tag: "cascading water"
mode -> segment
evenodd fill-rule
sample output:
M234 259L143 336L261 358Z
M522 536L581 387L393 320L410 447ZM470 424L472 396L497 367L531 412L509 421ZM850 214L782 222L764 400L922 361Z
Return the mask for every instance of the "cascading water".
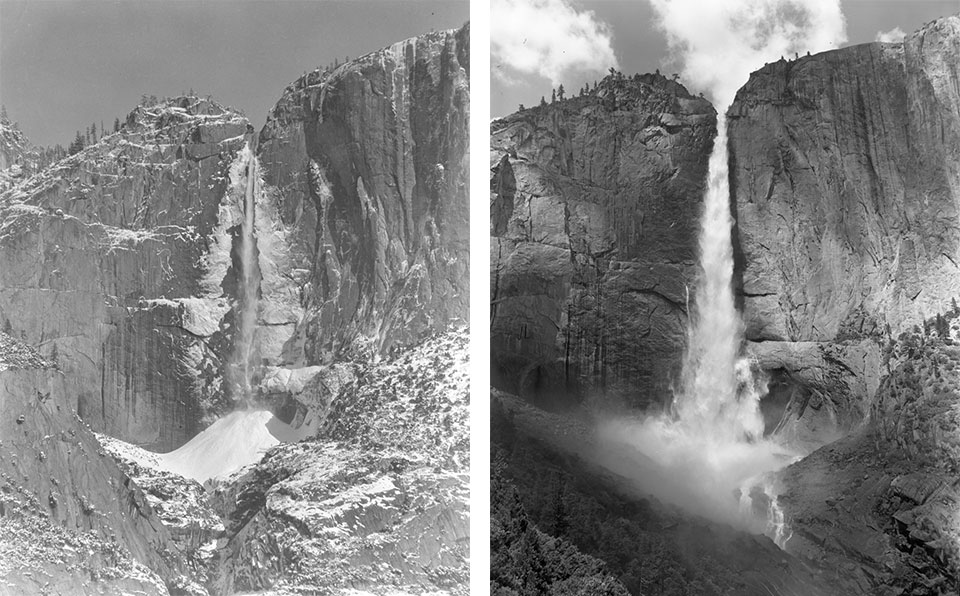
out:
M768 526L769 516L776 504L776 494L762 493L770 505L759 509L748 504L760 487L773 489L765 474L791 462L797 456L782 446L763 438L764 422L758 403L766 391L764 379L754 379L749 360L742 357L743 323L735 304L733 289L734 258L731 238L733 223L730 205L726 124L722 111L718 118L717 135L708 166L708 182L701 219L699 244L700 266L681 380L668 414L625 425L621 421L607 426L606 434L634 446L664 469L670 470L671 478L658 480L661 490L669 485L664 496L706 514L742 524L754 530L774 535L773 526ZM782 513L778 532L784 533Z
M798 455L763 437L764 423L758 404L766 391L764 379L754 379L749 362L742 358L743 324L734 302L731 198L728 177L727 124L725 115L738 89L746 82L751 71L772 60L802 52L827 50L845 41L845 23L838 0L713 0L649 0L675 58L682 59L684 81L709 93L718 112L717 135L709 163L708 183L700 229L700 270L681 378L669 414L636 420L617 419L602 425L601 435L619 446L618 456L609 459L626 474L632 474L657 496L716 518L743 523L754 530L767 532L782 547L790 535L769 474L796 459ZM758 513L757 502L766 503Z
M253 396L252 382L254 370L254 337L257 319L259 280L255 232L256 199L259 193L259 166L250 141L241 152L236 164L235 184L243 188L243 216L239 237L239 275L238 282L239 308L233 353L229 368L231 372L231 389L236 400L241 401L248 406L252 406Z
M673 408L677 420L691 431L724 443L743 440L753 441L762 438L764 423L759 407L760 394L756 389L748 362L739 357L742 342L743 326L740 315L735 306L732 284L734 263L731 236L733 222L730 209L726 123L722 112L718 116L717 135L709 163L708 184L701 221L700 244L701 271L694 304L695 314L688 336L688 347L685 357L681 389L675 397Z

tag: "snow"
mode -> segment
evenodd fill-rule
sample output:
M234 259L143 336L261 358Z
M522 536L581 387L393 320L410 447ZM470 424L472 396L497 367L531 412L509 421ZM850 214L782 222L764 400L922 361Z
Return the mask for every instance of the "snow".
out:
M260 461L265 451L283 442L296 442L303 438L303 432L293 429L266 410L237 410L223 417L175 451L157 456L159 466L171 472L202 483L211 478L223 479L246 466Z

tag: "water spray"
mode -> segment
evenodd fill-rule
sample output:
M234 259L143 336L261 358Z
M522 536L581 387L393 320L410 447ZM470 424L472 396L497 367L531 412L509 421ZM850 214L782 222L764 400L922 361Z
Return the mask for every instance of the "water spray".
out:
M845 40L845 23L838 0L720 0L708 3L699 0L650 0L674 57L682 63L685 82L708 93L718 111L717 134L710 159L699 241L700 265L682 374L669 417L651 418L633 424L627 434L622 423L606 429L612 437L630 436L629 442L661 466L684 477L674 484L697 495L683 495L685 500L705 506L708 513L729 512L754 528L758 503L762 503L766 531L782 548L789 538L789 529L769 474L796 460L798 455L763 437L764 421L758 404L766 391L764 380L755 378L750 363L742 357L744 325L734 301L731 197L729 184L726 111L752 71L781 56L836 47Z

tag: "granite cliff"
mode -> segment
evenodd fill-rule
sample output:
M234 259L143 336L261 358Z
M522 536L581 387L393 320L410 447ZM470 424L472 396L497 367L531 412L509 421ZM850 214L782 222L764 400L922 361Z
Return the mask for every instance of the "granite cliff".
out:
M433 33L399 43L331 70L310 72L288 88L270 114L259 138L259 155L269 193L274 194L276 224L289 236L288 266L277 269L302 274L300 279L275 278L265 271L261 291L268 303L274 295L301 294L300 311L288 318L263 312L264 325L287 326L281 338L263 342L277 351L266 355L267 360L300 365L324 363L365 348L380 353L408 345L456 320L466 321L468 297L466 282L469 263L468 197L469 27L454 31Z
M333 68L311 71L285 89L259 134L244 116L212 100L191 96L146 101L127 116L120 130L35 173L6 167L0 193L0 320L6 339L0 356L28 353L33 373L4 371L3 413L25 410L27 424L11 417L0 438L11 454L0 459L10 489L27 494L13 519L0 510L0 524L23 518L63 542L75 527L99 532L83 538L91 551L111 553L86 563L37 551L44 578L20 581L13 566L1 568L10 590L100 593L225 594L247 589L388 590L463 592L467 577L466 326L468 297L468 204L469 26L406 40ZM266 410L272 425L293 428L306 443L280 445L274 455L232 477L222 474L204 486L165 467L165 454L186 444L241 402ZM227 380L244 324L243 293L250 278L257 296L250 353L252 393L240 396ZM252 268L241 247L250 188L254 188ZM28 549L23 523L3 544L4 552ZM23 159L21 136L9 136L10 160ZM347 577L329 570L363 565L368 572ZM59 436L75 432L92 457Z
M958 549L956 495L958 380L955 375L960 241L960 16L934 20L899 43L864 45L768 65L753 74L730 108L730 138L743 308L750 351L776 380L778 396L788 405L779 432L812 445L844 437L786 470L785 509L796 535L786 548L818 561L853 593L935 593L957 589Z
M715 132L716 113L706 100L692 96L680 85L657 74L626 78L617 72L584 95L525 110L493 122L491 129L491 342L494 385L526 395L586 395L596 390L641 404L664 400L676 375L684 345L688 294L695 275L699 201L705 186L706 162Z
M36 347L63 370L75 412L96 430L157 449L173 448L200 430L217 402L216 368L229 337L223 318L230 310L223 284L229 288L229 276L211 264L211 255L229 260L230 245L221 242L238 207L230 204L227 188L232 154L242 147L247 120L211 101L186 97L151 106L139 106L128 115L123 130L40 172L0 195L0 317L7 332Z
M769 435L807 455L781 472L778 505L793 536L784 543L786 551L844 594L938 594L958 590L957 427L957 362L960 241L960 16L932 21L900 43L873 43L765 65L751 76L728 111L736 291L746 327L745 353L770 382L762 406ZM523 396L536 405L556 405L566 390L581 399L599 394L614 398L628 391L633 405L668 403L685 341L685 286L693 286L695 231L714 123L711 107L703 101L694 127L689 116L666 122L676 109L651 118L668 134L676 176L663 176L655 147L616 162L626 178L607 177L603 192L596 188L596 168L577 168L583 151L575 142L577 130L594 129L593 145L611 153L630 146L615 128L595 128L619 106L607 92L637 84L607 77L597 92L514 114L491 125L492 356L494 385ZM591 294L578 288L581 260L574 238L586 228L574 218L580 201L608 204L618 185L642 189L634 212L592 217L590 239L605 239L611 261L589 279ZM655 217L657 203L644 203L679 181L686 181L666 211L690 218L683 223ZM645 285L617 292L609 276L642 269L658 275ZM638 309L624 309L626 296L665 297L636 325ZM602 337L584 368L575 338ZM624 228L641 230L636 253L623 249ZM529 486L525 506L549 498ZM647 138L638 129L627 129L633 142ZM630 341L612 340L632 325ZM576 320L591 320L590 330L578 331ZM659 81L647 74L639 82Z

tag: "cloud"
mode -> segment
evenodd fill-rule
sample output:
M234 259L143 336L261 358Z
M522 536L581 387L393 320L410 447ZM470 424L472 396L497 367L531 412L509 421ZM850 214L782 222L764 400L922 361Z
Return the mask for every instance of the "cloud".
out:
M877 33L875 41L886 43L897 42L902 42L906 34L899 26L898 26L888 31Z
M548 79L555 85L562 83L565 74L571 72L604 72L610 67L619 67L612 45L612 30L590 10L579 10L564 0L491 0L491 51L496 75L508 84L516 79L509 71L522 75L537 75ZM501 72L496 67L497 61L506 67L508 72Z
M681 63L683 82L697 90L707 92L720 110L731 104L737 90L746 82L751 72L782 56L792 58L795 53L817 52L835 48L846 41L846 23L838 0L714 0L710 2L699 0L648 0L657 14L658 26L665 32L673 58Z

